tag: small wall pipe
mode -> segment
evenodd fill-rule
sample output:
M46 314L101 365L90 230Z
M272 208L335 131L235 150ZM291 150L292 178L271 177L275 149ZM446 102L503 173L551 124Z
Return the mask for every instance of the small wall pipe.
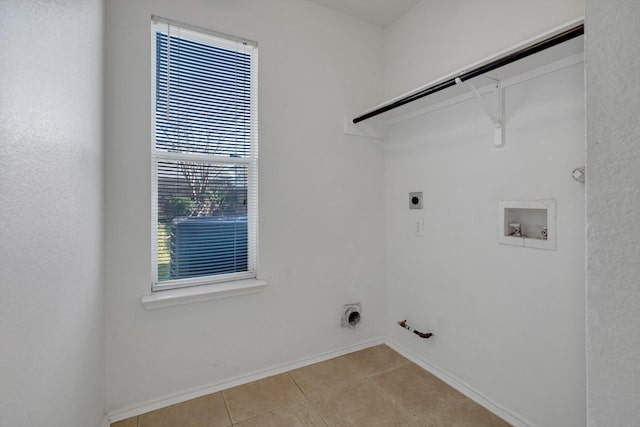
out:
M422 338L428 339L429 338L433 336L433 333L429 332L424 333L416 330L408 325L406 322L406 320L402 320L397 322L400 326L412 332Z

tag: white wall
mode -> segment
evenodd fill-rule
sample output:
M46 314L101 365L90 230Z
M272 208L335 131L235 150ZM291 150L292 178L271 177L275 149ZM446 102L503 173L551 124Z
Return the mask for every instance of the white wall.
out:
M371 141L343 135L342 116L363 110L382 96L381 29L305 1L270 0L266 1L141 1L115 0L107 2L106 111L106 234L107 352L107 410L120 409L143 401L326 352L379 336L384 294L383 206L381 150ZM260 172L259 275L270 283L263 293L149 311L144 310L139 300L150 288L150 70L150 18L154 14L259 41ZM363 302L363 321L355 332L339 328L339 319L342 303Z
M388 317L385 335L395 342L531 426L585 426L584 251L584 186L571 179L570 170L584 164L584 105L583 68L579 65L506 89L506 148L493 149L491 122L475 99L394 125L388 135L385 156L385 180ZM385 92L389 96L398 94L581 16L581 2L553 2L554 14L548 14L552 2L440 2L424 1L385 31ZM497 245L497 208L499 200L534 200L557 199L558 250L550 251ZM432 340L422 341L393 324L405 318L417 328L432 328L436 334ZM408 210L408 192L424 191L426 208L418 213ZM411 232L415 215L424 216L426 238L415 238Z
M640 86L637 81L640 67L640 3L633 0L610 2L588 0L586 12L587 44L586 54L587 110L587 306L588 426L624 426L637 425L640 414L638 407L640 399L640 314L639 262L640 246L637 239L640 234L640 170L637 165L640 153L638 117L640 113Z
M475 62L479 61L560 25L584 16L584 0L455 0L451 1L431 0L422 0L418 5L386 29L384 38L385 98L394 97Z
M0 176L0 427L64 426L77 427L99 426L103 416L104 390L104 324L102 266L102 218L103 4L99 0L67 2L5 0L0 3Z
M493 149L491 122L475 99L394 125L390 133L385 159L385 188L387 223L387 272L389 316L385 335L426 362L437 367L532 426L583 426L585 421L584 304L584 186L570 178L571 169L584 164L584 110L583 71L581 64L506 89L506 148ZM497 244L498 201L553 199L557 201L557 250L550 251ZM436 336L426 342L393 324L405 318L418 330L433 329ZM408 192L424 191L424 210L408 210ZM425 238L413 236L413 218L424 217Z

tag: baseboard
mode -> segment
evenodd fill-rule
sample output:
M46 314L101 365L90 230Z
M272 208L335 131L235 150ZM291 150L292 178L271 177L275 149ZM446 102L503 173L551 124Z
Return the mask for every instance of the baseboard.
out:
M110 427L110 422L107 414L105 414L103 418L102 422L100 426L103 427Z
M296 369L377 345L386 343L384 338L375 338L357 343L353 345L330 351L314 356L256 371L214 383L160 397L123 408L109 411L105 419L108 427L110 421L111 423L137 416L155 410L237 386Z
M460 392L477 403L506 421L515 427L536 427L533 423L528 422L524 420L519 416L514 414L498 404L477 390L446 371L419 357L410 351L393 341L387 338L384 342L391 348Z

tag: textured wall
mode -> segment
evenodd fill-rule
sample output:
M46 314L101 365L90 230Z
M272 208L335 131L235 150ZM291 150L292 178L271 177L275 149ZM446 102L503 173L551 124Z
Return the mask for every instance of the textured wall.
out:
M608 1L587 0L586 20L587 38L586 60L587 68L587 300L588 422L591 427L609 427L638 425L640 393L640 228L640 83L638 78L640 70L640 2L633 0Z
M49 426L94 427L99 425L103 416L104 390L104 323L102 267L102 170L103 5L101 1L40 1L2 0L0 4L0 165L0 427L34 427Z

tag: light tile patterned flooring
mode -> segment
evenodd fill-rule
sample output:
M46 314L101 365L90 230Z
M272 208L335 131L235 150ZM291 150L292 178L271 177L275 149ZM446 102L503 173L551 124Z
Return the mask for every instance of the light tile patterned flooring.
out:
M302 426L325 427L508 427L507 423L386 346L380 345L367 349L195 399L112 424L112 427L295 427Z

